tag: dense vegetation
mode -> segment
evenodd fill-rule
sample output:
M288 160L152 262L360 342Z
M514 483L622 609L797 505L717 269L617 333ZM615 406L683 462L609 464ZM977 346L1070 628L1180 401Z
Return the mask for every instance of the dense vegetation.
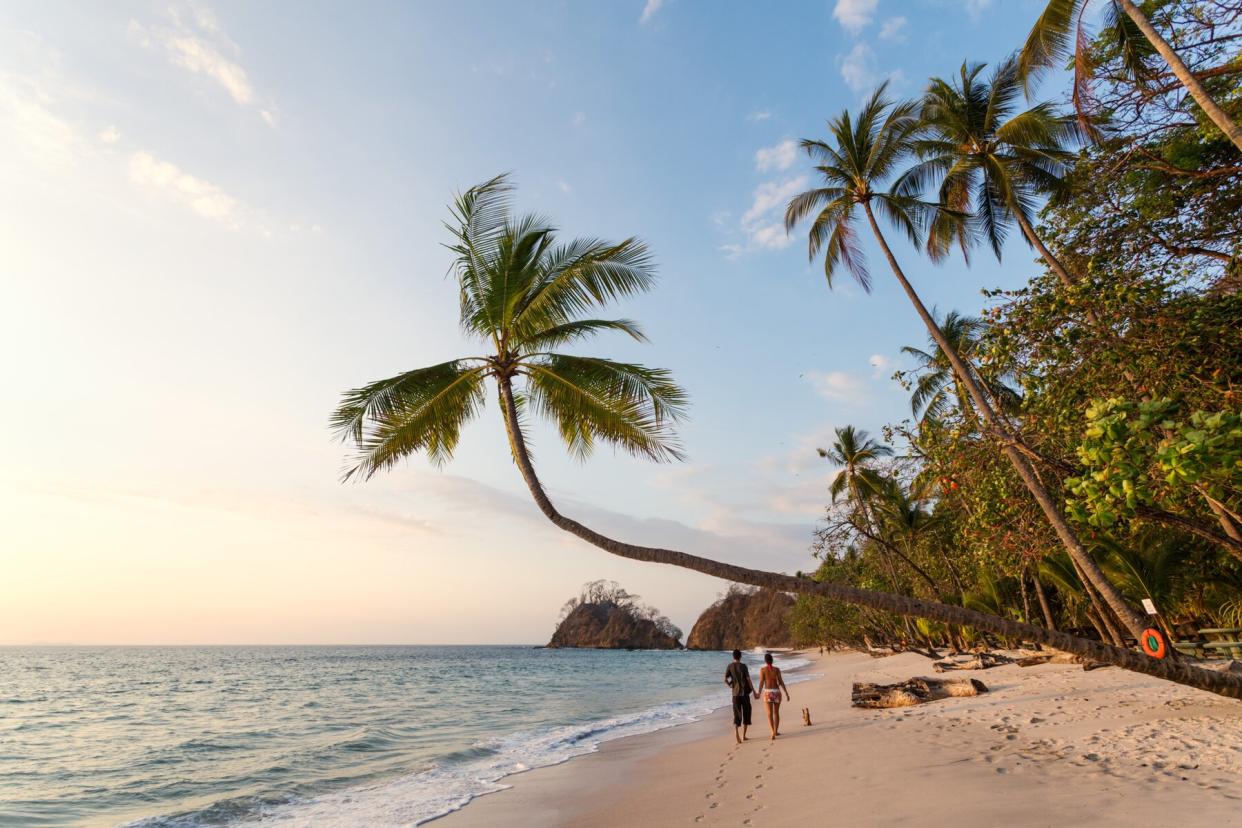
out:
M846 428L824 457L843 467L819 541L822 566L812 577L758 570L608 537L558 511L536 473L525 435L530 417L550 419L569 450L584 457L601 441L657 462L681 458L675 430L687 400L666 370L559 352L561 346L613 331L644 338L632 321L592 318L595 309L653 286L650 256L641 241L557 240L555 230L538 216L514 216L504 175L459 195L450 224L462 330L487 353L413 370L348 391L332 417L333 429L358 451L346 475L370 476L419 451L442 463L452 457L463 425L480 413L494 385L514 462L539 510L557 527L611 554L801 596L795 628L810 641L855 641L872 632L890 641L962 642L982 633L1052 645L1074 654L1242 699L1242 675L1208 670L1181 659L1155 660L1124 646L1146 623L1135 600L1152 594L1170 617L1224 618L1235 611L1242 530L1237 405L1239 226L1234 205L1242 172L1238 44L1242 29L1242 0L1101 0L1111 20L1094 40L1074 29L1088 0L1050 0L1021 53L988 71L968 63L949 79L933 79L922 99L893 103L882 86L857 112L831 119L827 139L803 141L823 184L789 203L787 228L810 216L809 253L823 258L829 286L842 268L867 289L871 277L857 240L863 222L931 337L912 375L915 417L886 429L883 442ZM1022 290L994 295L985 316L932 317L888 245L881 220L937 260L986 242L995 252L1012 224L1038 252L1044 269ZM1072 115L1045 101L1022 108L1021 99L1040 69L1065 56L1068 43L1077 43ZM1077 634L1084 619L1109 644Z
M1242 250L1242 156L1143 44L1125 40L1135 33L1114 17L1112 26L1080 44L1070 104L1061 109L1042 102L1016 113L1021 59L985 78L978 67L965 67L957 78L931 81L909 138L913 173L900 174L892 191L912 201L935 186L942 210L927 223L926 250L934 259L983 239L1000 256L997 235L1014 222L1040 252L1041 267L1019 291L987 291L983 310L945 313L929 341L906 348L916 367L896 376L912 394L911 418L885 428L882 440L848 427L820 454L841 468L816 542L817 580L914 595L1123 644L1133 637L1125 616L1114 611L1046 516L1017 468L1000 449L1007 444L1028 463L1094 564L1130 607L1152 598L1169 627L1242 626ZM1236 121L1242 111L1242 2L1172 0L1139 4L1150 20L1165 31L1226 113ZM797 638L807 643L967 644L979 631L801 596L791 621ZM965 385L973 377L994 417L989 417ZM805 142L817 161L824 155L818 142ZM969 374L954 370L951 349ZM1036 197L1048 197L1034 222Z

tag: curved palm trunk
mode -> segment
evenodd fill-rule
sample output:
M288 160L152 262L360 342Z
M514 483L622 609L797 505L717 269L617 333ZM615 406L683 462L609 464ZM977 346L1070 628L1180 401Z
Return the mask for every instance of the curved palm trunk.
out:
M1148 675L1242 700L1242 676L1206 670L1187 663L1153 659L1137 652L966 609L910 597L878 592L728 564L674 550L628 544L605 536L560 513L549 499L536 474L527 451L509 378L501 376L498 380L504 417L514 460L538 508L557 527L607 552L627 559L678 566L725 580L787 592L816 595L907 617L921 617L953 625L968 626L1006 636L1034 641L1078 655Z
M1020 209L1013 209L1012 211L1023 235L1036 250L1055 274L1064 287L1069 288L1073 287L1078 281L1077 277L1071 275L1061 262L1046 246L1038 234ZM1084 309L1086 318L1094 325L1098 325L1100 320L1092 307L1088 304ZM1133 378L1127 370L1125 373L1133 384Z
M1175 76L1217 127L1226 135L1238 149L1242 151L1242 130L1220 107L1208 94L1198 79L1183 62L1166 40L1156 31L1142 11L1130 0L1117 0L1122 8L1166 62Z
M1038 504L1069 554L1086 574L1109 606L1137 640L1146 625L1141 617L1128 604L1091 558L1018 447L1008 429L992 409L984 393L970 371L947 339L906 278L880 230L869 204L864 202L863 207L871 227L896 277L930 333L952 365L955 372L969 393L979 413L1001 439L1001 448Z
M1065 287L1073 287L1077 279L1072 277L1060 261L1044 244L1039 236L1019 208L1012 211L1019 226L1024 236L1033 247L1038 251L1040 255L1054 272Z

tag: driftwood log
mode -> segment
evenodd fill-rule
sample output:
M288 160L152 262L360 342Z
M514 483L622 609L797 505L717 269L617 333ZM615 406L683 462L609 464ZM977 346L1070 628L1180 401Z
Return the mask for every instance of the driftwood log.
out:
M988 652L976 652L966 659L961 661L947 660L934 663L933 667L936 672L941 672L961 670L980 670L1007 664L1013 663L1014 659L1000 654Z
M887 685L868 683L854 683L852 690L852 706L863 708L883 708L906 707L950 697L973 696L989 691L985 684L977 679L951 680L926 677L916 677L899 684Z

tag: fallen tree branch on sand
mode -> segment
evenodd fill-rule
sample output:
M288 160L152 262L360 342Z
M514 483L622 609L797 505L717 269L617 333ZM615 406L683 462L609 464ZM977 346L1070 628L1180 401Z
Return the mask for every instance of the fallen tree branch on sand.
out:
M926 677L916 677L899 684L889 685L854 682L852 689L852 706L863 708L885 708L906 707L950 697L966 697L988 692L986 685L977 679L951 680Z

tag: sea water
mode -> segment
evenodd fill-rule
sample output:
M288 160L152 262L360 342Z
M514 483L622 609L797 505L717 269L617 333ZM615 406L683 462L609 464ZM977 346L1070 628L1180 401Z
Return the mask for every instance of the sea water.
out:
M508 775L591 752L603 741L692 721L729 702L722 678L728 655L705 652L562 650L515 646L355 647L0 647L0 826L137 826L153 828L248 825L312 826L415 825L460 807L473 797L501 789ZM802 665L786 658L786 669Z

